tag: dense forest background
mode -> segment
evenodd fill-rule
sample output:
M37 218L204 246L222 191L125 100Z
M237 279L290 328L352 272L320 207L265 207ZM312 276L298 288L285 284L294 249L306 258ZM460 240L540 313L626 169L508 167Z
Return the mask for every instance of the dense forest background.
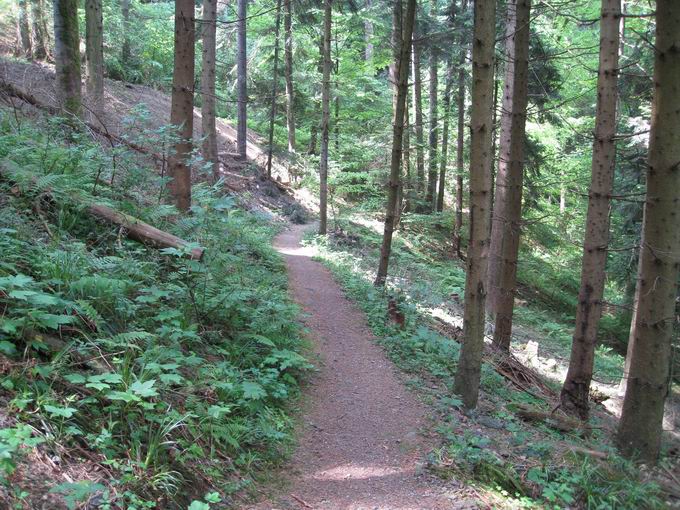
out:
M675 272L655 304L672 311L650 335L664 344L639 353L642 388L624 404L636 327L645 203L653 190L671 189L664 199L678 206L673 177L648 185L655 95L664 84L677 97L676 67L659 76L659 8L677 23L677 8L649 0L489 1L262 1L0 0L0 222L3 259L0 263L0 375L3 380L0 443L1 502L29 509L40 498L73 508L217 508L245 505L292 450L295 409L301 382L313 378L312 359L289 294L284 268L270 241L283 224L320 221L318 234L304 238L364 313L389 356L437 410L441 445L427 460L434 473L475 483L489 508L663 508L678 501L678 390L677 249L660 258ZM679 235L672 209L659 235L671 247ZM469 287L498 273L511 279L490 281L486 304ZM657 145L671 159L678 132L670 129ZM491 120L483 137L478 128L485 103ZM502 180L515 161L520 181ZM482 194L495 209L479 215ZM473 226L489 225L481 245ZM499 349L484 349L484 336Z

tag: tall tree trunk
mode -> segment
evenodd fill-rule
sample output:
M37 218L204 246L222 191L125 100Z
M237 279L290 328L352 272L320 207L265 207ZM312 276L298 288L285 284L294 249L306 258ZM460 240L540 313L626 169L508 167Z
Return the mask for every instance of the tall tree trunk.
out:
M79 46L78 7L78 0L53 0L54 12L55 62L57 96L60 106L66 112L75 116L80 116L82 108L81 76Z
M95 123L103 122L101 118L103 113L104 105L104 83L103 74L104 70L103 43L103 21L102 4L101 0L85 0L86 36L87 94L88 93L89 106Z
M123 40L121 50L121 60L124 67L128 66L130 64L131 56L131 52L130 33L131 35L130 16L131 0L120 0L122 18L123 20Z
M495 325L493 343L497 348L509 352L511 338L516 278L517 261L521 228L522 195L526 116L528 92L528 65L531 0L508 0L507 7L505 88L502 109L499 160L495 191L489 259L489 274L488 285L490 301L494 303ZM493 266L492 261L498 262Z
M413 63L412 67L414 88L413 99L413 108L415 119L416 157L416 186L417 196L419 200L423 200L426 187L425 176L424 143L422 103L422 90L421 67L420 59L421 51L420 44L414 42L413 47Z
M270 179L272 174L271 174L273 151L273 144L275 120L277 111L278 77L279 47L279 40L281 16L281 6L282 0L277 0L276 8L275 31L274 61L272 95L270 109L270 120L268 142L267 175Z
M654 94L647 175L647 187L637 288L637 312L631 330L633 344L626 392L618 430L618 441L621 452L628 456L638 455L642 461L655 462L659 455L664 406L670 387L671 342L673 331L680 261L680 229L678 225L678 204L680 200L680 173L677 168L680 157L680 144L678 140L680 129L680 50L680 3L674 0L656 0L656 27L654 79L655 89Z
M404 119L403 148L403 175L405 176L405 180L402 186L402 194L405 198L405 201L403 209L404 212L409 212L412 210L413 196L413 183L411 167L411 147L410 132L412 128L410 117L410 113L408 93L408 87L407 89L407 95L405 104Z
M340 96L339 73L339 64L340 66L339 54L337 28L336 29L336 34L334 40L335 51L334 74L335 77L334 82L335 95L334 100L334 142L336 155L340 150Z
M35 58L41 60L46 58L48 54L47 37L46 38L45 27L44 14L42 0L31 0L32 28L34 39L34 49L33 53Z
M20 31L21 43L24 56L29 59L33 59L33 52L29 19L27 4L27 0L18 0L19 12L19 18L18 22Z
M445 184L446 178L446 169L448 161L448 146L451 96L450 95L452 86L453 76L453 69L450 56L447 59L447 71L445 89L443 100L443 121L442 140L439 175L439 183L436 204L436 211L442 212L444 205Z
M286 92L286 116L288 140L288 153L295 153L295 137L294 100L293 73L293 42L292 19L292 0L285 0L284 28L285 35L284 52L284 56L285 64L284 69Z
M316 155L317 148L318 126L314 121L310 126L310 136L307 154L312 155ZM316 108L316 113L318 113L318 108Z
M248 100L247 91L247 45L246 36L247 14L247 0L237 0L237 14L238 18L237 25L237 93L238 97L237 126L237 151L240 158L246 161L247 153L247 104Z
M491 194L492 180L491 171L492 155L494 63L495 21L495 0L476 0L474 6L474 31L472 89L472 110L470 122L471 138L470 161L470 233L468 250L463 333L464 338L454 384L454 391L461 396L464 404L469 409L477 406L484 338L485 308L487 265L487 253L490 231Z
M436 203L436 195L438 171L437 165L438 161L437 155L438 149L438 52L437 47L433 46L430 53L429 72L429 130L428 143L429 147L428 158L427 208L428 212L434 211ZM436 1L432 3L431 15L436 17Z
M211 165L211 171L214 181L219 180L219 168L216 125L216 46L217 0L203 0L203 28L202 32L203 38L201 82L202 105L201 109L203 142L202 147L203 159Z
M327 184L328 176L329 128L330 108L330 76L332 63L331 60L331 39L332 17L332 0L324 0L324 21L323 54L322 95L321 143L320 154L320 214L319 233L324 236L327 232L327 200L328 188Z
M187 211L191 204L191 172L188 163L192 149L194 88L195 46L195 23L194 0L175 0L174 66L171 105L171 116L170 123L177 128L177 133L179 138L174 147L174 152L169 161L169 172L171 180L169 184L170 194L177 208L181 211Z
M395 217L395 210L398 199L401 164L403 145L404 119L408 88L408 80L411 48L416 6L416 0L407 0L407 9L402 23L395 23L395 27L401 27L401 43L393 50L399 54L396 60L395 75L397 77L393 119L393 133L386 214L379 265L374 285L379 286L384 286L387 275ZM396 0L394 10L394 18L402 19L401 0Z
M601 12L600 45L600 57L598 79L596 123L593 147L591 177L582 264L581 281L569 368L561 393L561 400L564 410L577 415L585 420L588 416L588 399L593 367L599 320L601 316L605 277L605 268L609 238L609 213L614 175L616 150L615 144L619 37L619 24L621 13L621 0L603 0Z
M459 15L459 21L458 28L460 32L459 49L457 95L457 131L456 164L456 193L455 218L453 238L454 250L458 257L461 258L461 243L463 219L463 194L464 154L465 116L465 96L466 92L465 81L466 73L465 75L466 41L466 30L463 22L464 18L464 14L467 9L467 0L462 0Z
M366 0L365 5L368 16L365 17L364 22L364 29L365 51L365 61L369 63L372 61L373 57L374 48L373 44L373 40L374 28L373 23L370 17L372 13L370 12L372 7L372 0Z

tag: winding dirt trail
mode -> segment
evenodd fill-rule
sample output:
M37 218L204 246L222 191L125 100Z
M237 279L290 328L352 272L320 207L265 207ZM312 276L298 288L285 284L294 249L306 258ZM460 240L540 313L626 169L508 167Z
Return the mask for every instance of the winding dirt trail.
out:
M426 424L426 409L400 382L391 363L375 343L363 313L347 299L329 271L313 259L309 248L301 248L300 241L308 226L294 226L277 237L275 247L284 255L289 275L291 294L303 309L305 324L319 360L318 370L306 395L309 403L303 415L298 447L284 476L290 483L278 498L256 505L257 509L325 509L342 510L377 509L384 510L429 509L433 510L459 508L442 487L419 467L428 449L428 440L418 433Z

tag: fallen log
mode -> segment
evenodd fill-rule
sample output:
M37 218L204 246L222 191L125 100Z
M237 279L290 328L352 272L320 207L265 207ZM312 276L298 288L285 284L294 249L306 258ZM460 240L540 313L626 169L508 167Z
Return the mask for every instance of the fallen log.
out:
M514 412L517 416L526 421L542 422L554 429L564 432L578 431L589 432L587 425L577 420L554 412L550 413L518 405L518 409Z
M156 228L128 214L120 212L112 208L102 204L92 203L86 203L86 209L88 213L95 217L121 227L129 238L155 248L172 248L183 250L191 243L174 235ZM199 261L203 258L204 248L200 247L194 247L189 250L186 256L191 259ZM4 164L0 164L0 176L6 176L8 168ZM71 199L76 203L84 203L83 199L71 195Z
M124 228L128 237L144 244L152 246L156 248L174 248L182 250L190 243L172 234L160 230L128 214L122 213L102 204L92 204L87 207L88 212L94 216ZM205 249L201 247L196 247L187 252L187 256L191 259L201 261Z

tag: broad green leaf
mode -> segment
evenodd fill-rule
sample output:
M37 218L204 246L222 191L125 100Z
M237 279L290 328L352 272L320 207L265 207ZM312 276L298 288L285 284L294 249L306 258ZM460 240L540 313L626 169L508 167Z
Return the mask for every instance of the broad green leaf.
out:
M245 381L242 383L243 395L245 399L254 400L258 400L263 398L266 396L266 392L263 387L259 384L251 381Z
M71 418L77 410L73 408L67 407L58 407L50 405L45 405L44 408L51 416L57 416L65 418Z
M155 378L144 382L136 381L130 386L130 391L141 397L148 397L157 396L158 393L154 386L156 382Z

